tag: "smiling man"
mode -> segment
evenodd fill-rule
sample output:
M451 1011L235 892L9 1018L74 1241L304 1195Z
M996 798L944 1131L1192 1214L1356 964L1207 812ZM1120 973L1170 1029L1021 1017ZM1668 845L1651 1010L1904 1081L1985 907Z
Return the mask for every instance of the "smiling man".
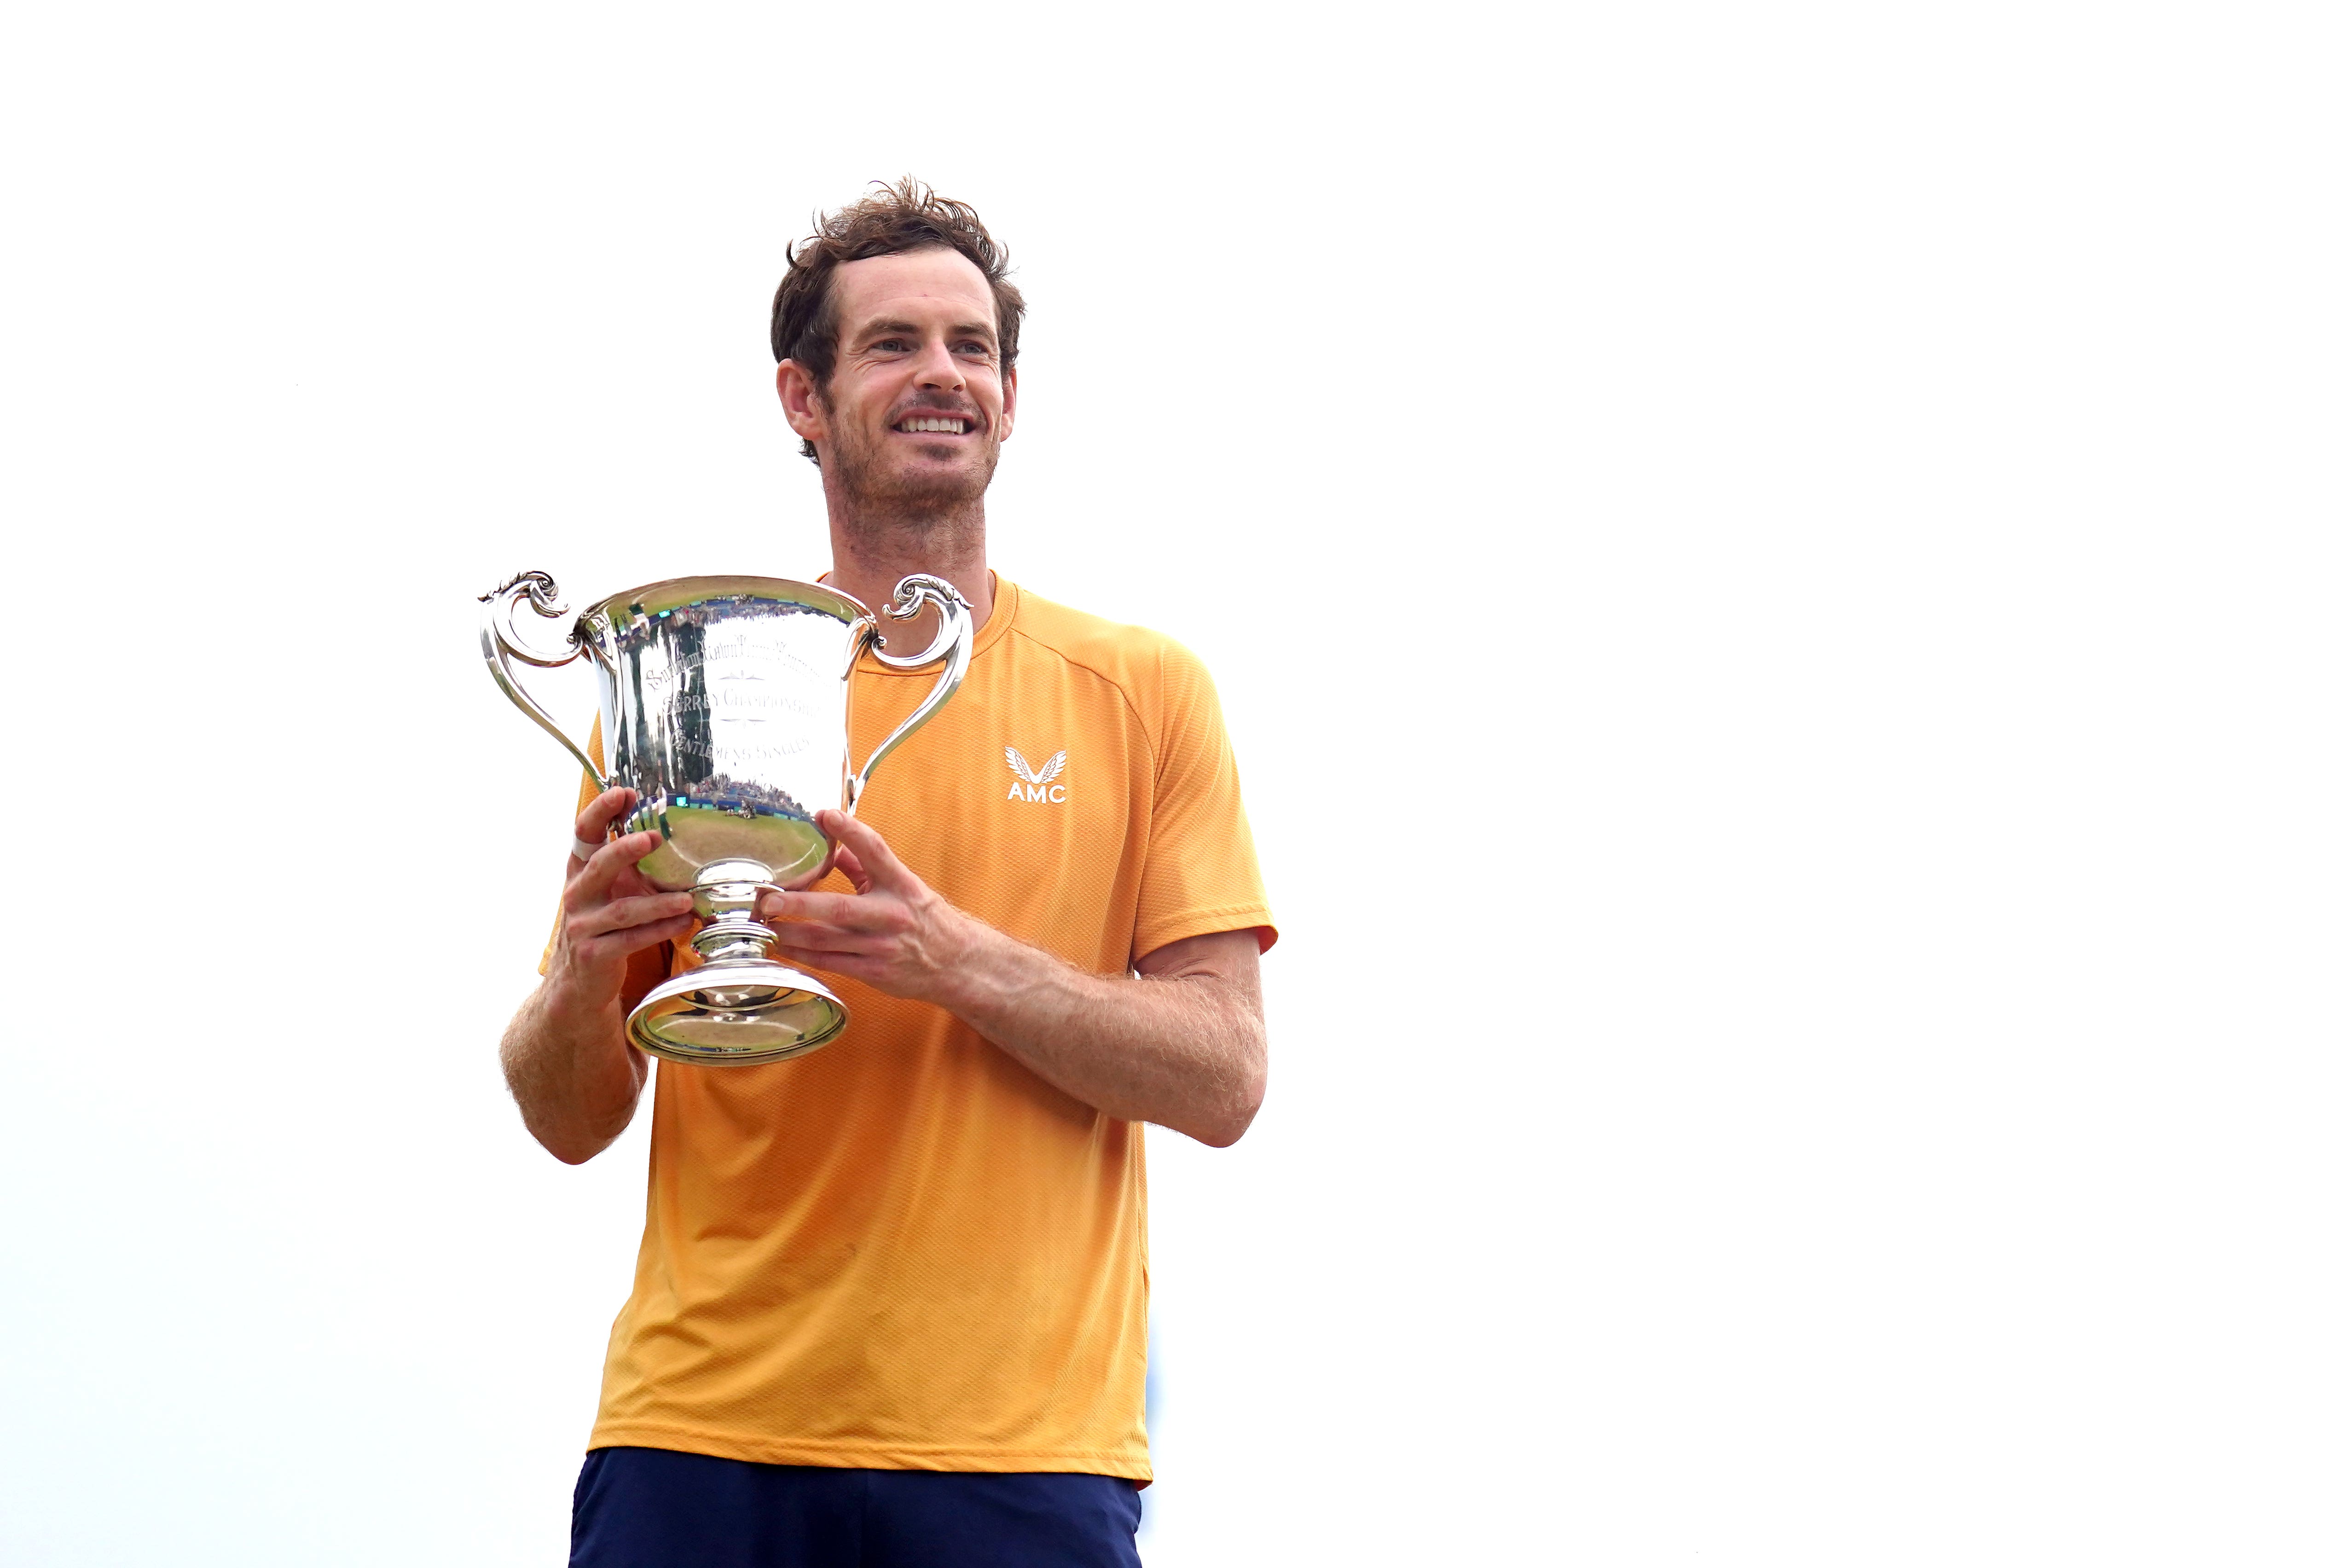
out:
M841 845L835 873L814 889L766 895L780 960L831 976L856 1019L843 1040L806 1059L755 1068L658 1065L646 1230L634 1290L614 1327L591 1449L575 1494L572 1563L597 1568L800 1564L1135 1564L1136 1490L1150 1475L1142 1424L1147 1296L1142 1122L1224 1146L1244 1134L1264 1094L1265 1050L1256 966L1275 936L1213 687L1198 662L1169 639L1055 605L991 573L983 497L1015 419L1021 298L978 214L907 181L834 214L793 254L771 319L782 412L823 476L836 587L876 605L913 571L953 582L981 629L962 690L898 752L855 819L821 815ZM583 801L546 977L509 1026L501 1055L528 1129L557 1157L576 1164L607 1147L632 1118L648 1071L620 1027L635 1001L689 957L688 895L656 891L633 871L656 835L605 838L634 800L617 789ZM930 682L866 657L852 679L853 751L862 757L910 711Z

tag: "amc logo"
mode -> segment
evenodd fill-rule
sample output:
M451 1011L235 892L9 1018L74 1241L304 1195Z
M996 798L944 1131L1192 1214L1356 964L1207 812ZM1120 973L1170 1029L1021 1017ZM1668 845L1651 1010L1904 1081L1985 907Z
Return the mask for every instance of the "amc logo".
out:
M1017 779L1010 788L1007 800L1054 803L1063 803L1066 797L1066 787L1054 782L1066 767L1066 750L1057 750L1041 768L1032 768L1020 750L1009 746L1005 747L1006 762Z

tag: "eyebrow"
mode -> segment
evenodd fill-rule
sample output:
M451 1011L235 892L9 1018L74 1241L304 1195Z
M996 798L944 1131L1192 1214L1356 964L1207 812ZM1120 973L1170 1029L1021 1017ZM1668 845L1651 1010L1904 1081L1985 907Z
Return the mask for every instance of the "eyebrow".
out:
M866 323L856 334L857 340L866 341L879 334L897 333L919 334L925 329L917 323L901 319L885 319ZM993 323L968 321L951 324L947 329L949 336L972 336L983 338L993 346L995 340L995 329Z

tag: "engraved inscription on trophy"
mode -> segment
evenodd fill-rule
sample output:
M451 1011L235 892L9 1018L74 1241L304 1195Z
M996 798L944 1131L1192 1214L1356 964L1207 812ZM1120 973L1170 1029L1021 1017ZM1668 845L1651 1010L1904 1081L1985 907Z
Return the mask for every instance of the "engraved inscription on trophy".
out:
M821 806L854 811L874 768L957 690L971 654L969 608L948 582L919 574L902 580L886 614L900 622L931 610L941 628L929 650L902 657L875 646L878 619L856 601L821 585L755 578L667 580L606 599L572 622L562 654L535 653L513 625L519 608L556 622L566 614L546 573L524 573L488 594L480 650L499 688L571 753L599 788L625 787L637 796L623 831L656 831L659 840L636 868L655 887L691 891L700 926L690 939L699 962L654 987L628 1013L625 1034L637 1048L677 1062L743 1064L781 1061L821 1047L847 1027L847 1009L820 980L769 957L776 934L755 918L761 893L819 871L834 844L814 818ZM847 671L866 649L894 669L939 668L938 679L922 703L856 768L849 752ZM610 763L582 749L518 683L512 661L550 668L586 657L600 675L600 718Z
M782 814L804 819L811 814L793 789L830 789L830 770L821 765L813 778L803 759L820 762L829 731L840 724L839 678L785 643L788 638L838 637L833 623L820 622L800 607L741 600L688 606L635 627L640 708L649 732L662 737L656 750L667 759L667 791L681 807L703 807L740 817Z

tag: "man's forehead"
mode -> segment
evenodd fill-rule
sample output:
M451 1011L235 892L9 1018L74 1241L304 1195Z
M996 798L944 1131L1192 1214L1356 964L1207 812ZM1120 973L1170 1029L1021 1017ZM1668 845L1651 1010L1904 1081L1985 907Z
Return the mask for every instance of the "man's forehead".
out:
M840 265L834 280L836 305L845 328L882 315L967 316L982 322L993 322L993 299L983 274L967 258L953 250L933 249L860 259Z

